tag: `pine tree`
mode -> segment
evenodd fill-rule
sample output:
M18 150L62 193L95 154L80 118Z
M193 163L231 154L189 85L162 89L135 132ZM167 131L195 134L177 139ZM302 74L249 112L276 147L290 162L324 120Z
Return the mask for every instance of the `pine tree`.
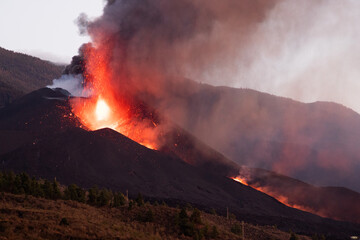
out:
M112 206L116 208L120 207L125 205L125 196L121 193L114 193L113 205Z
M102 189L99 194L98 196L97 203L98 206L104 206L109 205L110 199L111 201L112 196L111 192L106 189Z
M99 191L97 186L95 186L90 189L89 188L88 195L88 204L93 205L97 205L98 194Z
M53 195L53 188L51 183L47 180L45 180L43 185L42 186L44 193L44 197L48 199L52 199Z
M56 200L62 198L62 195L60 189L59 184L56 180L55 178L52 184L53 192L53 194L52 199Z
M144 200L142 195L140 194L142 193L138 193L138 195L135 201L136 201L137 205L139 206L143 206L144 204Z

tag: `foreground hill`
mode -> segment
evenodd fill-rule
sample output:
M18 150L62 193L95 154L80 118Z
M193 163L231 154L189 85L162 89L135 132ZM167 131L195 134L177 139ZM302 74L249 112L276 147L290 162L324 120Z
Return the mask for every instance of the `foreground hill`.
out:
M18 53L4 49L0 47L0 107L4 106L14 100L14 99L32 91L45 86L51 84L52 80L60 76L65 66L59 66L44 60L24 54Z
M0 195L0 239L80 239L84 240L89 239L136 239L140 240L157 239L195 239L190 236L184 236L179 228L177 220L180 212L180 209L163 205L157 205L147 203L143 206L134 205L131 209L127 205L119 208L101 207L95 207L86 204L68 200L50 200L30 196L6 194ZM239 239L241 236L241 222L234 219L230 219L212 214L200 212L201 223L196 226L203 239ZM274 226L256 226L246 223L244 225L244 235L246 239L253 240L262 240L269 239L288 240L291 234L279 230ZM310 239L309 237L303 236L298 236L300 240ZM188 208L187 213L190 216L194 210ZM150 215L146 218L141 217Z
M360 227L355 224L334 221L316 216L311 214L287 207L269 196L234 181L225 176L222 171L216 173L212 161L208 164L206 155L196 148L205 144L191 144L191 151L201 164L190 164L184 161L180 153L165 151L154 151L143 146L110 129L103 129L96 131L87 131L72 114L69 104L69 97L61 90L53 90L44 88L34 92L19 99L4 109L0 110L0 128L2 152L0 154L1 168L6 170L25 171L32 175L49 179L55 178L66 184L75 183L83 187L90 187L96 184L101 187L105 187L124 192L128 190L131 197L140 192L148 197L166 201L170 203L188 202L203 209L215 208L219 213L224 213L227 207L235 214L242 219L254 223L276 225L281 229L295 231L309 234L318 233L326 233L339 238L343 238L360 233ZM179 129L176 135L179 139L195 139ZM189 140L184 144L180 141L177 149L188 150ZM222 157L213 150L209 154L213 161Z
M359 148L360 140L360 115L350 109L335 103L319 102L307 104L248 89L238 89L226 87L215 87L205 84L201 84L188 80L177 80L165 87L167 93L144 97L148 103L167 114L167 116L201 140L216 150L238 163L250 167L259 167L274 171L317 185L346 187L360 192L360 152Z

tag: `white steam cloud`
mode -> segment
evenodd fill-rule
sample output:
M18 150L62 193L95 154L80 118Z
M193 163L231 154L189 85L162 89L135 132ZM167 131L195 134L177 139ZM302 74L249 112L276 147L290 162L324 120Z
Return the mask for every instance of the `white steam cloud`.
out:
M61 88L67 90L72 96L87 97L92 94L88 90L84 90L83 85L82 87L83 80L83 76L80 74L76 75L62 75L59 79L55 79L53 80L53 84L46 87L53 88Z

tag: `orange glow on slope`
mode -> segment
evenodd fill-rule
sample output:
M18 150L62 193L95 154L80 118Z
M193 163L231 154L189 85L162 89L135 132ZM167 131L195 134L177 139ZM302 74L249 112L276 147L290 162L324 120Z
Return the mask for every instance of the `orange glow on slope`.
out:
M152 121L146 119L142 119L140 115L132 107L132 102L128 99L115 93L114 87L112 83L113 78L111 69L109 67L109 62L106 48L95 48L88 45L85 51L85 57L86 67L84 75L85 79L84 91L93 93L90 98L76 98L71 101L73 113L77 116L85 127L91 130L95 130L103 128L110 128L151 149L156 149L157 146L156 141L155 126Z
M243 178L239 176L232 178L233 180L241 183L244 185L249 186L246 181L245 178Z
M270 196L274 198L283 204L289 207L298 209L304 211L319 215L319 216L326 217L321 213L305 206L302 206L290 203L287 197L283 196L284 195L279 195L269 190L269 189L265 187L253 186L247 183L249 182L242 176L238 176L236 177L231 177L233 180L241 183L245 185L253 188Z

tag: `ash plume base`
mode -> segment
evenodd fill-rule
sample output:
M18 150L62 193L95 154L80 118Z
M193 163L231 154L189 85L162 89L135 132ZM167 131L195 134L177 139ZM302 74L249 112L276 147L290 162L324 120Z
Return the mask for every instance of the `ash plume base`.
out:
M79 97L88 97L92 95L92 93L90 89L85 89L83 86L84 79L82 74L75 74L77 75L69 74L65 74L67 75L62 75L59 79L55 79L53 80L53 84L46 87L54 89L55 88L61 88L67 90L72 96Z

